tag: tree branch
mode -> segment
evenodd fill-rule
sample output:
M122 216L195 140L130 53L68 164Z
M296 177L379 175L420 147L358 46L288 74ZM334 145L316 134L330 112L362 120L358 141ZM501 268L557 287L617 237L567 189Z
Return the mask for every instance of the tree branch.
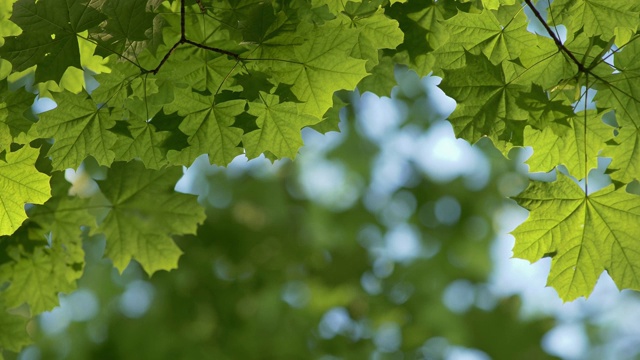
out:
M180 23L181 33L180 38L170 49L161 60L157 67L151 70L143 69L141 73L151 73L155 75L159 72L160 68L164 65L170 56L179 45L184 44L188 44L193 46L233 57L236 60L241 60L238 54L218 48L212 47L189 40L186 36L186 11L185 0L181 0L180 7ZM201 10L206 11L199 0L198 2Z
M187 39L186 38L183 42L197 47L200 48L211 51L223 54L230 56L237 60L238 58L239 60L239 54L234 53L229 51L218 48L212 47L198 43L195 42Z
M561 51L565 53L577 66L580 72L589 73L588 69L582 64L568 48L563 44L550 27L539 12L532 3L531 0L525 0L525 2L530 8L534 14L536 18L540 21L559 49Z

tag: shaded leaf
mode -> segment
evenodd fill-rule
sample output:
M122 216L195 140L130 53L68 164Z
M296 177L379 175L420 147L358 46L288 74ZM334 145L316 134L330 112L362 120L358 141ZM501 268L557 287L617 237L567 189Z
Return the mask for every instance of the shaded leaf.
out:
M56 139L48 154L52 159L54 169L77 168L87 156L92 156L102 165L110 165L115 156L112 148L116 141L116 135L109 130L116 124L109 108L98 103L87 97L86 92L82 97L67 92L63 92L55 95L55 99L58 105L55 109L40 114L40 120L36 125L39 136Z
M107 239L106 256L112 260L116 268L121 272L126 268L131 259L136 259L149 275L159 270L168 270L176 268L178 259L182 253L172 239L171 235L188 234L195 234L197 227L205 218L204 209L198 205L195 196L176 193L174 189L176 183L182 175L182 168L172 167L161 170L146 170L140 162L133 161L128 163L118 162L113 164L107 175L107 180L99 181L100 188L111 205L110 211L96 231L104 233Z

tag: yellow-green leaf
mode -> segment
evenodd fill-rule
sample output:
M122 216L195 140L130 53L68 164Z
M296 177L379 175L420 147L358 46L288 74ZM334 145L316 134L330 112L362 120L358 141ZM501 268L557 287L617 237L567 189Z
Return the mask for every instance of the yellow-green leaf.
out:
M182 253L172 239L171 235L195 234L198 224L203 222L205 217L204 210L198 203L195 196L177 193L174 189L176 183L183 173L181 167L172 167L161 170L146 170L141 162L133 161L128 163L118 162L114 163L108 172L106 180L99 182L100 188L111 204L111 209L97 231L105 234L107 240L106 254L113 262L115 267L121 272L126 268L131 259L136 259L149 275L159 270L168 270L176 268L178 259Z
M10 235L20 226L27 217L24 208L25 204L29 203L34 204L42 204L50 198L51 194L49 183L49 176L39 172L35 167L35 163L38 156L38 149L34 149L28 146L26 146L21 149L14 152L7 153L5 161L0 160L0 204L0 235Z
M600 274L606 270L619 288L640 290L640 229L637 225L640 221L640 197L626 192L626 188L614 189L613 184L592 194L586 194L574 181L559 173L557 181L550 183L532 182L524 192L515 198L518 203L530 211L529 218L512 233L517 240L513 250L514 256L534 262L546 256L553 258L547 284L556 289L562 300L569 301L581 296L587 297L592 291Z

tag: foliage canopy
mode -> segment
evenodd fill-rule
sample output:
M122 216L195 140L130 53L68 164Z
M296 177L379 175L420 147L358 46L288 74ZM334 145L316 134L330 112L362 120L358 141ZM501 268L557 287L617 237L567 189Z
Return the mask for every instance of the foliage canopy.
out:
M515 256L534 261L546 256L553 257L548 282L565 301L590 294L602 270L606 270L620 288L640 289L640 229L637 225L639 198L627 189L640 175L640 123L639 44L640 2L618 0L540 1L547 8L546 18L530 0L419 1L385 0L337 1L296 0L284 1L232 0L219 1L99 0L10 0L0 4L0 248L0 320L3 330L0 347L15 350L25 343L24 318L6 311L27 303L32 316L57 306L57 293L72 291L83 270L84 258L80 236L82 226L107 237L107 255L121 272L135 258L148 273L175 268L181 252L170 236L194 233L205 216L194 197L173 192L182 167L191 165L198 156L207 153L211 164L226 166L238 155L294 158L302 144L300 130L308 126L322 133L338 130L338 110L344 104L334 93L355 88L388 97L394 84L394 66L405 65L422 76L432 73L443 78L441 89L458 102L450 119L457 135L473 143L487 136L506 156L513 147L531 146L535 152L528 162L533 172L548 172L561 165L565 175L550 183L534 182L515 200L531 212L528 220L515 231ZM108 170L98 183L100 194L87 199L72 195L61 171L79 167L90 158ZM588 176L601 156L613 159L608 169L613 184L597 192L589 188ZM53 99L57 107L38 114L31 110L45 98Z

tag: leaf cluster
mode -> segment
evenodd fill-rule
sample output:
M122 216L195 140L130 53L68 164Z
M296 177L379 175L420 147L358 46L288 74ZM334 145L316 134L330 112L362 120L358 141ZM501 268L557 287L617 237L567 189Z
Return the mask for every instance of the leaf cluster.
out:
M342 101L333 96L336 91L356 89L389 96L394 84L394 66L407 66L422 76L432 72L443 78L441 89L459 103L450 118L457 135L473 143L486 136L507 155L511 147L532 146L534 154L528 162L532 171L551 171L561 164L569 175L586 183L600 156L613 159L608 169L613 185L595 193L560 174L556 182L533 184L515 200L531 211L529 220L514 232L517 239L514 255L535 261L544 256L553 257L549 282L566 301L590 294L601 271L606 270L620 288L640 289L637 197L625 189L640 176L638 74L640 4L621 0L585 0L539 1L536 6L547 7L546 19L530 0L350 1L174 0L8 0L0 5L0 237L1 314L27 303L31 316L56 306L58 293L72 291L84 265L80 232L103 233L107 239L106 254L121 272L133 257L148 273L175 268L180 253L170 236L195 232L205 215L193 197L172 190L184 167L205 153L212 164L226 166L241 153L251 159L263 155L272 160L295 157L302 144L301 129L308 126L322 132L336 130ZM61 173L68 168L79 172L72 188ZM7 323L22 324L13 314Z

